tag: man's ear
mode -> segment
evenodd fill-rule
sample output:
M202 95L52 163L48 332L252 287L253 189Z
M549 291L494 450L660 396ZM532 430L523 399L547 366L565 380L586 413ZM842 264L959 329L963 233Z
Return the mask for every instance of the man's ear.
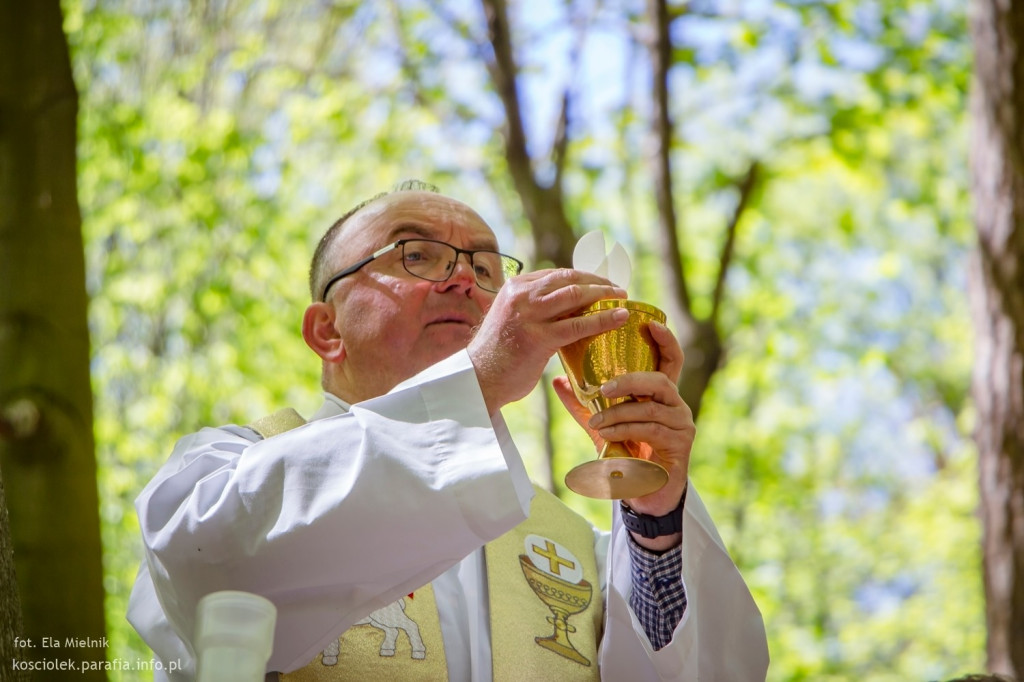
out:
M326 362L339 363L345 358L344 342L335 326L336 314L335 308L330 303L316 302L308 306L303 316L302 333L304 340L311 349Z

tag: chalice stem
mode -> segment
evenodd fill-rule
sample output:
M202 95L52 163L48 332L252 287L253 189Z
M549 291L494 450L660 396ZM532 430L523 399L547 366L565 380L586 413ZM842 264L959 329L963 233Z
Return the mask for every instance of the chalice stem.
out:
M575 632L575 628L568 625L568 611L548 605L554 617L547 620L553 623L554 629L552 635L548 637L535 637L536 643L565 657L587 666L591 665L590 661L578 651L574 647L569 639L569 632Z
M606 442L600 451L598 459L629 457L634 457L624 442Z
M571 647L568 637L568 612L561 610L552 608L554 630L551 636L547 638L543 638L549 641L556 642L565 646Z

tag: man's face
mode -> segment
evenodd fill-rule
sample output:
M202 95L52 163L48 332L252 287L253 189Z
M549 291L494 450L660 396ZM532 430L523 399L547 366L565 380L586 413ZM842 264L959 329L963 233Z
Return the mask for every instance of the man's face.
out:
M381 395L400 382L467 346L474 331L496 295L477 287L467 256L460 253L455 270L446 282L432 282L414 277L403 268L401 247L378 258L333 286L327 300L337 313L335 323L345 350L335 385L327 387L351 402ZM405 191L389 195L368 205L348 220L330 252L333 273L402 238L421 237L443 241L460 248L498 250L494 233L472 209L457 201L431 192Z

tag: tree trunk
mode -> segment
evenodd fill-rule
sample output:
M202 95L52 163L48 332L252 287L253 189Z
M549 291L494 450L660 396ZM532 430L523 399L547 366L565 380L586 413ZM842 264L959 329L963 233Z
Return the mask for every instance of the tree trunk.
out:
M22 682L28 679L28 671L20 671L15 665L24 659L23 634L20 601L18 594L15 568L13 562L13 550L10 541L9 521L6 506L2 476L0 472L0 682Z
M692 411L695 422L699 418L703 397L714 375L723 363L724 347L718 324L719 311L725 295L726 276L732 260L737 229L758 180L758 162L752 162L747 175L736 182L738 199L733 215L725 230L715 287L712 293L712 310L706 319L696 318L692 306L693 294L690 289L683 264L683 244L678 235L680 225L675 206L672 154L675 127L670 114L669 77L672 65L671 20L667 0L646 0L646 46L651 66L651 97L650 154L649 163L658 211L658 226L659 246L664 254L663 265L667 299L666 312L686 353L685 364L678 383L680 394Z
M39 660L105 661L104 600L92 415L83 245L76 189L76 129L77 99L58 0L27 2L4 0L0 4L0 207L0 409L0 460L7 499L14 556L28 655ZM62 649L42 649L43 636L59 642ZM89 638L88 646L68 646L68 638ZM83 679L106 679L102 670Z
M979 453L981 513L983 528L983 569L986 604L988 669L1024 678L1024 107L1024 59L1019 52L1024 45L1024 0L975 0L971 20L976 76L972 98L972 175L978 246L971 263L969 284L976 347L972 386L978 421L975 436Z

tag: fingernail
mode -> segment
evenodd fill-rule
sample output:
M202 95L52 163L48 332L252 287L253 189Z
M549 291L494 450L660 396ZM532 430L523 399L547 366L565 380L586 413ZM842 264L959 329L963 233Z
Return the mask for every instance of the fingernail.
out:
M629 310L622 308L617 308L613 310L612 317L613 321L620 323L625 323L629 318Z
M617 384L617 380L612 380L602 385L601 392L607 395L615 391Z
M588 423L591 428L598 428L605 418L602 413L598 412L592 416Z
M655 327L661 331L665 331L667 330L667 326L661 323L656 321L651 321L651 325Z

